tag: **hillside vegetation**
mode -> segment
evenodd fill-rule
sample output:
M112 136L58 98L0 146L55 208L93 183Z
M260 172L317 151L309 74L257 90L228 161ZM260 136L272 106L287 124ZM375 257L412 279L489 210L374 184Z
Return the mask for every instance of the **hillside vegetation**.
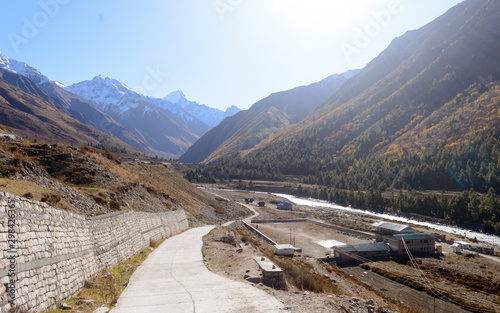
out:
M345 73L330 76L319 82L285 91L274 93L256 103L250 108L224 120L216 127L211 130L201 138L186 151L179 160L183 162L194 163L211 163L218 160L235 156L241 153L248 153L261 142L270 140L277 134L291 125L300 122L337 90L349 79L357 74L360 70L352 70Z
M120 162L116 153L87 146L74 147L61 144L31 143L25 140L0 139L0 189L21 196L48 203L57 207L90 216L125 210L152 212L160 212L174 210L181 208L185 209L191 224L214 223L230 220L246 214L245 210L217 200L212 196L194 187L168 164L141 164L133 162ZM6 127L0 132L5 133Z
M342 203L381 210L406 211L444 218L452 222L500 232L500 214L494 203L481 213L476 200L468 190L491 194L500 194L500 100L499 94L500 66L500 1L469 0L458 5L431 23L394 40L389 47L356 76L345 83L337 92L302 121L287 128L270 141L259 143L251 153L214 163L200 171L188 173L187 177L193 181L212 181L218 179L283 180L287 175L300 176L303 183L326 186L322 189L296 192L333 200ZM382 193L391 190L466 190L462 196L440 206L429 195L422 198L427 208L421 212L424 205L414 204L415 197L406 205L400 205L382 198ZM355 193L362 197L364 201L355 201Z
M100 115L101 120L120 132L120 128L113 125L114 121L98 110L87 110L89 105L74 99L66 99L68 103L73 103L86 113L76 112L62 100L52 97L31 80L23 76L0 69L0 123L11 128L16 134L33 141L40 140L70 144L83 144L100 145L121 150L125 150L130 153L139 153L139 150L114 136L96 129L96 125L88 125L88 117L95 114Z

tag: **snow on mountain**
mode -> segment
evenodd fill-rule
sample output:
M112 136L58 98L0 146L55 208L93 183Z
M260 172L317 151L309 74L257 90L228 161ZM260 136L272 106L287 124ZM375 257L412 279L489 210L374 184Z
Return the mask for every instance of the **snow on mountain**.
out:
M241 110L234 106L227 109L225 112L218 109L212 108L187 99L183 92L178 90L171 93L162 99L144 96L133 91L120 81L107 77L97 76L90 81L84 81L65 88L67 90L94 102L98 108L106 112L118 115L125 114L128 110L135 109L140 105L144 106L144 110L159 112L164 108L179 118L184 120L189 123L199 120L211 128L216 126L225 118L235 114Z
M176 90L162 99L171 103L179 105L181 107L209 126L214 127L218 125L222 120L239 112L241 110L234 105L230 108L227 108L225 112L218 109L209 107L205 105L201 105L196 102L188 100L182 91Z
M177 90L172 92L162 99L173 103L178 104L182 104L188 101L185 96L183 92L179 90Z
M60 86L64 84L62 84L47 77L42 74L36 69L30 66L26 63L22 62L12 59L5 55L0 52L0 68L14 72L28 78L37 84L41 84L49 82L55 83Z
M140 104L141 97L120 81L108 77L104 78L100 75L90 80L80 82L66 87L65 89L71 92L89 100L96 104L98 108L105 111L110 110L119 115L130 109L135 108Z

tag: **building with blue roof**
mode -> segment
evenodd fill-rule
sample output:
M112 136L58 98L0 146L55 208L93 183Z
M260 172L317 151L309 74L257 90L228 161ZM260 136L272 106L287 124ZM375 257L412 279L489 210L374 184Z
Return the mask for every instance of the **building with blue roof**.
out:
M281 202L277 204L277 209L284 210L292 210L292 204L289 203L285 201Z

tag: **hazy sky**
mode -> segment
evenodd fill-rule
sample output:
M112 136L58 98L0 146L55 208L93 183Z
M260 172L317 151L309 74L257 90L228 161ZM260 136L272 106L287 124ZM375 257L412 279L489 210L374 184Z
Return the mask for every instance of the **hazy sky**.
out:
M222 109L232 105L245 109L270 93L316 82L332 74L344 72L349 69L362 68L388 46L392 39L426 24L442 14L462 0L187 0L61 0L19 1L3 1L0 16L0 51L10 57L30 64L51 78L68 85L100 75L118 79L133 89L154 97L163 97L175 90L182 90L188 99Z

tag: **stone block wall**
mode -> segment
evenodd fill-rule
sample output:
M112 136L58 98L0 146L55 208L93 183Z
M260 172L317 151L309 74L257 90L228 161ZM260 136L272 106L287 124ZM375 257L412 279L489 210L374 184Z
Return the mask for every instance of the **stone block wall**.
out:
M33 312L54 309L58 303L78 293L82 288L86 279L93 277L100 271L114 266L119 263L132 257L149 246L151 240L156 241L175 234L189 227L184 210L179 210L165 213L119 212L88 218L84 216L55 208L43 203L0 192L0 313L6 313L13 304Z

